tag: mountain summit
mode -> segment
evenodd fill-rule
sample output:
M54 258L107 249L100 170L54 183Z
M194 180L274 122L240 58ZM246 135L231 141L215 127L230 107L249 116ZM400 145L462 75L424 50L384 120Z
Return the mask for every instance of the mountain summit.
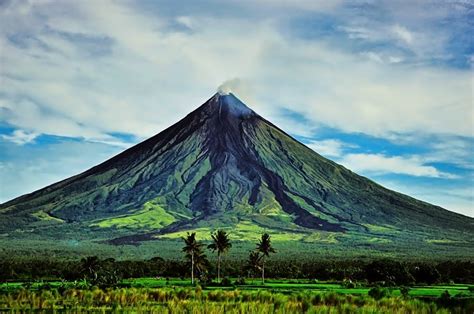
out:
M12 237L26 229L52 237L62 237L69 226L89 230L83 237L94 239L112 235L115 242L142 239L189 230L209 230L213 228L231 228L243 238L261 230L273 230L283 234L299 234L309 239L312 234L331 234L335 237L351 235L368 241L375 238L390 241L415 234L423 241L445 239L472 239L474 220L387 189L317 154L253 111L232 94L218 93L177 123L162 132L85 172L37 191L0 205L0 232Z

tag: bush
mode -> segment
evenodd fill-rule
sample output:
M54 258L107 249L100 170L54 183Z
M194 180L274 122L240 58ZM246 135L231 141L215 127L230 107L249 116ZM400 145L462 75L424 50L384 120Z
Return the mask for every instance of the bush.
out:
M246 278L240 277L237 279L236 280L234 284L237 285L244 285L246 284L245 279Z
M323 301L321 294L317 294L312 297L312 304L316 306L319 305L320 305L324 302Z
M397 261L385 259L386 260L376 260L365 266L365 270L366 276L369 282L385 282L384 286L388 286L410 284L414 283L414 279L406 265L401 263Z
M311 306L311 304L306 298L302 300L301 303L302 308L302 312L306 313L309 309Z
M379 300L390 295L390 293L388 289L379 287L374 287L369 290L368 295L376 300Z
M450 300L451 297L449 292L450 291L446 290L440 295L440 299L443 300Z
M421 264L416 266L415 266L413 270L412 271L415 281L419 283L424 283L430 285L439 282L441 276L439 272L434 265L428 264Z
M409 297L409 293L410 289L408 287L402 286L401 288L400 286L400 291L401 295L403 298L407 298Z
M352 280L348 279L344 279L342 283L342 284L345 288L352 289L356 287L355 283Z
M231 280L228 278L226 277L222 279L221 282L221 286L232 286Z

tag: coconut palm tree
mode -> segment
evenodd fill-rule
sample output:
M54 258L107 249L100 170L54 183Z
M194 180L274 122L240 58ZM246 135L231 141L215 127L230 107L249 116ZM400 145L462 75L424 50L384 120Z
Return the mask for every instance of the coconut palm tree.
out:
M257 271L261 271L261 257L258 251L251 251L250 250L248 259L244 269L248 272L248 276L250 277L250 274L254 275Z
M210 265L210 264L204 251L200 249L196 252L196 253L194 257L194 267L196 275L202 280L207 281L207 271Z
M272 247L271 242L270 236L268 233L264 233L261 237L258 244L257 243L256 251L262 253L261 259L262 277L262 284L264 284L265 277L265 259L267 256L268 258L270 253L276 253L275 249Z
M97 280L98 276L98 270L100 266L100 261L98 257L96 256L89 256L89 257L81 259L81 274L83 274L84 278L84 279L93 281Z
M185 243L185 245L182 250L182 251L186 253L186 257L190 260L191 264L191 274L192 284L194 284L194 274L196 259L202 255L202 244L197 241L196 240L196 233L194 232L192 233L187 233L187 236L182 238Z
M210 249L217 253L218 258L217 269L218 270L217 277L219 283L220 281L220 272L221 258L222 254L224 254L228 252L228 250L233 246L230 242L228 234L224 231L222 230L218 230L213 234L211 235L213 242L214 243L209 244L208 247Z

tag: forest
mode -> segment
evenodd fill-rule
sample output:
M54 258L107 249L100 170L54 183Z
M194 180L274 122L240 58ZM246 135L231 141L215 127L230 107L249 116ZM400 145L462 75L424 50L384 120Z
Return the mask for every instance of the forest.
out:
M225 232L219 230L212 234L212 242L206 245L197 240L195 232L183 237L182 259L165 259L158 256L144 260L120 260L90 256L79 259L22 259L14 257L0 261L0 311L27 310L131 310L158 311L166 313L179 313L192 311L198 313L218 312L235 313L247 312L260 313L326 313L332 310L339 312L383 312L470 313L474 308L474 262L468 260L436 261L431 260L403 261L391 258L361 259L299 259L298 256L272 259L279 251L273 247L270 235L264 233L246 259L226 258L233 245Z

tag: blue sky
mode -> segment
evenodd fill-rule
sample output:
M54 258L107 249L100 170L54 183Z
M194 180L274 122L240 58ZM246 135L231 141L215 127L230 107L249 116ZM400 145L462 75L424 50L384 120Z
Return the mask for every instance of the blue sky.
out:
M290 1L277 0L205 1L49 1L4 1L0 2L0 203L80 172L171 125L212 96L219 86L233 92L253 109L319 153L390 188L469 216L474 216L474 135L473 82L474 44L472 38L474 26L474 5L468 1Z

